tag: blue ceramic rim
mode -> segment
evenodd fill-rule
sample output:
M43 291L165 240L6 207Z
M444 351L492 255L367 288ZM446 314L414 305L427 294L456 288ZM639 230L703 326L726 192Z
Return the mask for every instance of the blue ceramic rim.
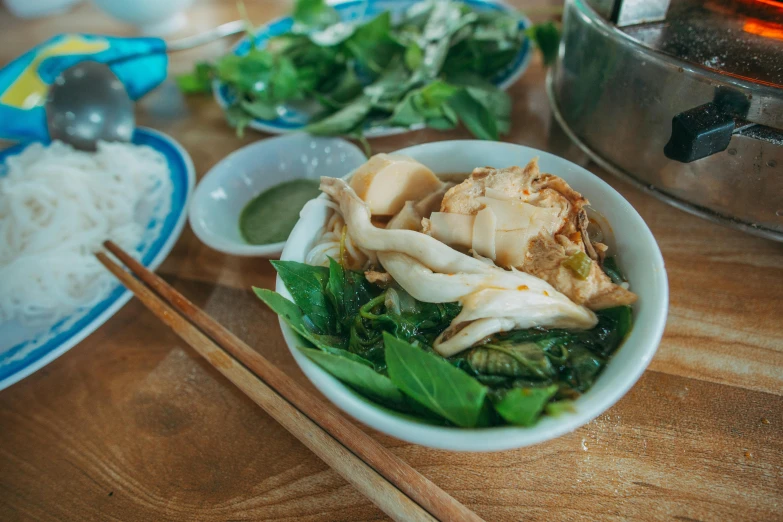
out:
M147 145L164 154L171 172L172 180L171 210L165 219L159 235L155 238L142 261L144 265L153 270L159 266L171 251L182 231L187 218L187 206L195 185L195 171L191 158L185 149L172 138L161 132L149 128L139 127L134 134L132 142L138 145ZM126 303L131 299L132 293L119 285L109 296L95 306L83 317L65 331L60 333L21 359L7 364L5 362L27 346L31 341L25 341L4 352L0 358L0 390L10 386L44 366L67 351L104 323ZM0 151L0 163L10 156L18 154L31 143L22 143ZM54 329L67 319L51 327Z
M516 60L506 70L493 80L496 85L505 90L519 78L527 68L532 54L529 38L525 38ZM293 26L293 18L289 16L274 20L258 28L255 41L257 45L262 45L271 38L289 32ZM264 120L256 118L250 122L249 126L254 129L272 133L286 133L302 130L305 125L287 121L281 117L274 120ZM459 0L467 5L481 9L514 12L520 16L520 27L527 30L532 24L529 19L512 7L500 1L494 0ZM392 0L344 0L331 4L339 12L348 10L364 4L378 3L382 4L394 2ZM224 109L229 105L230 94L226 85L216 80L213 84L214 97L218 104ZM415 126L410 128L402 127L383 127L367 133L366 137L379 137L402 133L424 127ZM245 36L233 47L233 53L237 55L244 55L250 50L250 42ZM406 3L414 3L411 1L402 0Z

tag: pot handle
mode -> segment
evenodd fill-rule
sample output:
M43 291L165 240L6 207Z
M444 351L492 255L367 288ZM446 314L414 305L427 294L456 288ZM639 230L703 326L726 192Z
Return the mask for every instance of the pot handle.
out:
M670 139L664 148L664 154L670 159L684 163L692 162L709 156L727 149L735 129L735 116L726 112L715 102L711 102L680 113L674 116L672 120L672 131Z

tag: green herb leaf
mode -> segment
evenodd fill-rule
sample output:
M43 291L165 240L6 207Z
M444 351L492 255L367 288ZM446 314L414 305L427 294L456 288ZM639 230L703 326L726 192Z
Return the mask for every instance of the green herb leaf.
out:
M387 366L390 380L402 391L433 412L462 427L475 427L478 423L487 392L487 388L461 370L457 369L441 357L429 353L385 333L384 338Z
M314 266L292 261L271 261L293 298L296 304L310 320L320 333L334 333L334 317L327 302L326 289L329 277L329 271L326 267Z
M395 54L401 50L400 46L391 36L391 13L386 11L367 23L357 26L350 38L345 41L346 46L359 64L377 75L381 73L391 61Z
M400 391L388 377L378 373L372 368L353 360L332 354L305 348L299 348L309 358L335 377L369 398L388 406L399 409L406 409L406 399Z
M304 340L324 351L351 358L363 364L373 365L368 361L338 347L344 344L344 340L334 336L317 334L311 331L306 324L300 308L295 304L272 290L253 287L254 293L277 314Z
M410 71L414 71L418 69L421 65L423 61L423 52L421 48L418 44L414 42L407 46L404 57L405 65Z
M328 289L334 303L340 325L347 331L362 306L376 296L378 292L366 279L363 272L344 269L339 263L330 258Z
M227 121L231 127L235 128L238 138L244 138L244 130L252 120L252 117L238 105L235 104L228 107L225 112Z
M367 97L363 96L358 98L340 110L320 120L310 124L305 129L305 131L315 135L335 135L348 134L361 126L363 121L369 113L372 107L370 101Z
M549 65L554 62L557 57L560 39L560 33L556 25L553 22L549 21L544 23L535 25L527 29L526 33L536 44L542 53L545 65Z
M185 74L176 77L176 82L180 90L184 93L188 94L203 93L207 93L211 92L212 74L213 66L204 62L200 62L195 67L193 73Z
M555 377L555 369L545 351L538 343L530 342L516 344L512 343L496 343L490 342L482 346L474 348L469 354L467 359L473 369L484 374L500 375L510 377L524 377L532 379L545 380Z
M487 140L499 140L499 133L496 120L488 109L473 97L466 89L460 90L449 99L448 103L452 109L456 112L467 129L477 138Z
M598 375L605 365L605 360L592 352L587 348L580 344L572 344L568 346L569 356L569 364L574 382L572 387L580 392L586 392L593 384Z
M257 118L264 120L274 120L278 115L275 105L270 105L269 103L258 100L252 102L244 100L240 101L240 106L250 117Z
M297 29L301 31L323 28L335 23L339 22L339 16L336 10L324 0L297 0L293 12L293 18L297 25Z
M620 284L627 281L623 274L618 265L615 257L608 257L604 259L602 267L604 272L609 276L613 283Z
M563 400L561 401L556 401L550 402L546 405L545 410L546 414L553 417L557 417L563 414L568 413L572 413L577 412L573 402L568 400Z
M545 406L558 390L558 385L553 385L543 388L516 388L501 394L496 399L494 394L492 401L496 411L500 414L501 417L511 424L522 426L531 426L538 420Z

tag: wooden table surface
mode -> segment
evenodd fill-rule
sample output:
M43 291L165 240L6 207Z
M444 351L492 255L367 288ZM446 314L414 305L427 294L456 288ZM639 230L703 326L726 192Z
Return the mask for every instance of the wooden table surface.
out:
M637 385L614 407L576 432L530 448L491 454L439 452L372 432L380 441L486 520L783 520L783 245L723 228L674 209L589 165L590 169L621 192L646 219L664 253L672 297L666 333L656 357ZM0 393L0 520L60 520L207 521L248 520L332 521L385 519L383 514L217 373L134 299L97 331L54 362ZM188 228L158 273L309 389L313 388L297 368L282 339L275 316L250 293L250 285L273 287L274 274L267 260L227 257L206 248ZM209 98L182 99L170 81L140 103L138 122L169 133L190 151L199 177L229 152L265 136L250 131L242 141L226 126L220 111ZM69 31L130 35L129 30L84 4L65 16L20 22L0 8L0 65L52 34ZM515 104L511 142L550 149L559 142L548 137L551 126L541 63L536 59L525 76L511 90ZM196 3L190 12L190 33L237 17L233 0ZM466 137L466 132L419 132L373 141L375 151L389 151L420 142ZM250 16L258 24L289 10L290 0L246 0ZM172 57L171 72L185 71L195 59L220 55L228 42ZM547 1L514 1L520 7L546 10Z

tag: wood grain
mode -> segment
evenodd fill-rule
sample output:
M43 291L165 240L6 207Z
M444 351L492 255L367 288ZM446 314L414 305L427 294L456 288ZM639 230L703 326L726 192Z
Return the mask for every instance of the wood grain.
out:
M645 218L663 250L671 288L670 314L661 348L641 380L616 406L576 432L530 448L493 454L459 454L427 449L363 429L486 520L636 520L783 521L783 289L783 246L705 222L668 206L589 165L591 170L617 188ZM314 521L385 520L382 513L199 358L134 300L84 342L30 377L0 393L0 520L55 520L202 521L249 520ZM202 246L188 229L159 271L170 283L309 390L313 390L288 353L275 318L249 291L250 285L273 287L274 273L266 260L225 257ZM184 99L167 83L140 103L138 121L170 133L190 151L200 177L227 153L264 135L249 133L239 141L225 125L221 113L209 99ZM580 159L551 132L541 64L535 60L527 74L510 90L515 102L513 131L508 140ZM128 31L85 4L67 16L19 23L0 9L0 63L5 63L35 43L60 31L75 30L122 34ZM234 18L234 1L196 3L189 13L195 31ZM467 137L463 131L443 133L423 131L372 141L375 151L389 151L420 142ZM246 1L252 18L259 22L282 14L291 6L287 0ZM194 59L219 55L226 43L172 58L171 71L185 71ZM519 7L541 6L550 2L533 0L513 3Z
M382 468L376 470L356 455L331 433L314 422L313 417L296 408L281 392L298 389L296 385L281 386L279 381L276 389L263 381L238 359L237 345L246 351L251 349L236 341L219 346L205 334L204 324L191 322L194 314L183 315L173 306L177 301L190 303L175 292L166 292L175 298L170 304L163 300L153 290L111 259L102 251L95 256L151 312L233 384L336 472L368 498L386 514L398 522L438 522L433 516L409 498L379 473ZM106 247L123 261L130 260L134 265L128 267L136 276L140 276L146 281L162 281L157 277L149 278L152 272L145 272L143 268L115 245L110 244ZM453 511L445 516L439 516L441 520L457 519L458 512ZM479 521L471 511L463 520ZM416 472L409 468L412 480L416 478ZM267 362L255 353L256 360ZM357 442L364 434L358 432ZM191 311L201 311L197 309L190 306ZM429 482L430 489L437 489ZM319 400L312 396L313 403ZM465 506L457 504L463 511Z

